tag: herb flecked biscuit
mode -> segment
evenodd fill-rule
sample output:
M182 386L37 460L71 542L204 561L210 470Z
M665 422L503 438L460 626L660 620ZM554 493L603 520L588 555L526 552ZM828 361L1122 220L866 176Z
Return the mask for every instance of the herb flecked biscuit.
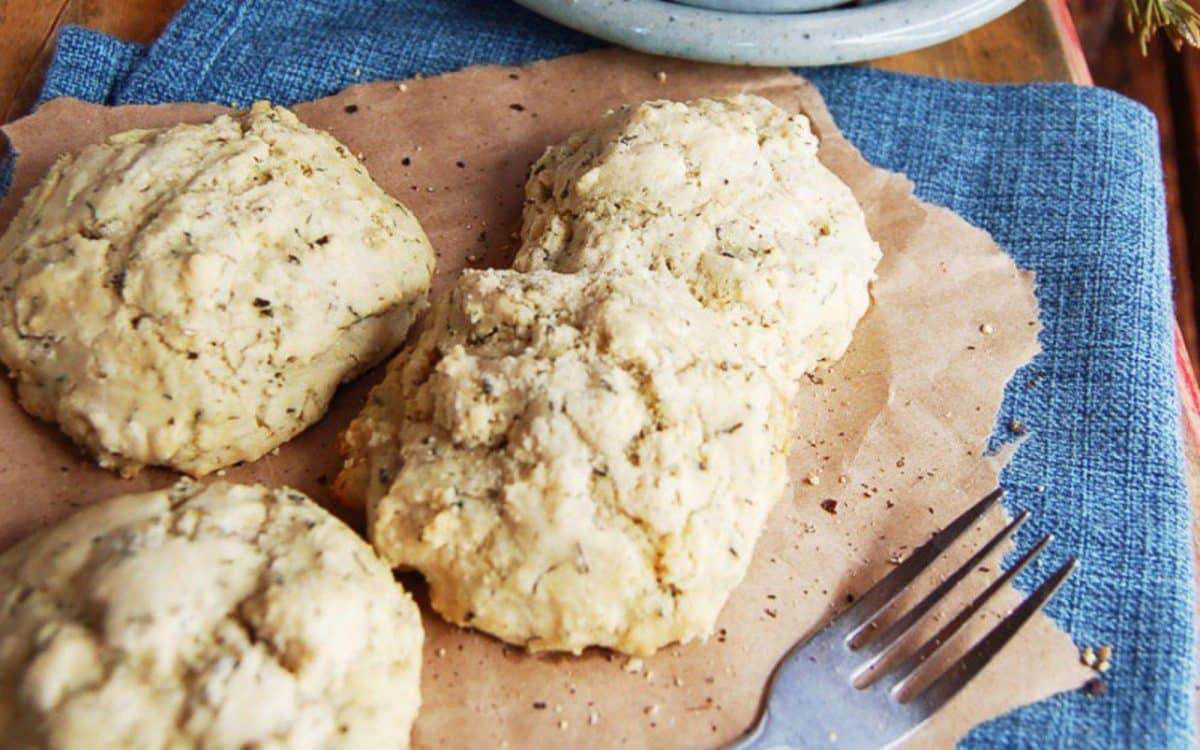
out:
M247 112L222 116L207 124L125 132L60 159L29 197L0 243L0 358L9 368L23 406L36 417L55 422L104 466L130 476L147 464L164 464L197 476L259 456L293 437L323 414L337 385L361 372L400 345L415 315L424 308L434 262L433 250L413 215L374 183L358 160L330 136L301 124L290 111L259 103Z
M418 707L422 633L418 609L369 546L338 520L296 491L220 483L205 487L185 480L169 490L120 497L89 507L0 554L0 749L127 750L135 748L299 750L405 748Z
M742 580L766 516L786 485L785 459L790 419L788 395L746 358L722 319L698 303L679 281L668 275L638 270L589 274L469 270L436 302L419 341L399 355L341 441L347 464L338 481L339 493L367 500L369 537L386 562L420 571L429 582L432 606L450 621L478 628L533 650L579 651L594 644L633 654L647 654L666 644L708 635L731 590Z
M803 114L790 114L762 97L744 95L723 99L701 99L688 103L656 101L621 108L548 150L535 165L527 183L522 245L513 267L519 270L547 269L575 272L617 267L643 267L665 270L685 280L695 297L736 325L759 363L790 380L843 355L854 327L869 305L869 288L881 251L868 233L863 213L848 187L818 161L818 142Z

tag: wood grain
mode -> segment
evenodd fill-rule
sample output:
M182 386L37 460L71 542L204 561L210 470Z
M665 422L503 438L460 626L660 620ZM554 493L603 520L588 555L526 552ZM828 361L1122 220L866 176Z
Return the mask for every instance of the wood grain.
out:
M1078 79L1078 63L1072 61L1071 39L1056 15L1061 7L1059 0L1030 0L1012 12L968 34L932 48L877 61L880 68L934 76L990 82L1066 81ZM0 49L0 111L8 121L26 113L35 102L59 27L65 24L82 25L139 43L152 42L185 0L0 0L0 28L7 43Z
M59 29L66 24L80 25L130 41L143 44L152 42L184 3L184 0L0 0L0 27L5 43L0 49L0 110L6 122L28 113L38 96Z
M1181 136L1186 139L1191 126L1185 122L1182 133L1175 125L1178 121L1172 110L1174 100L1169 71L1175 52L1158 40L1152 42L1146 60L1136 53L1136 43L1122 30L1108 37L1096 56L1095 78L1098 82L1140 102L1150 109L1158 119L1167 198L1169 236L1175 282L1175 303L1178 323L1189 351L1195 354L1198 350L1196 315L1197 310L1192 281L1193 263L1191 259L1188 222L1183 200L1180 145Z
M1186 284L1194 290L1197 272L1200 268L1200 50L1193 48L1173 57L1168 68L1168 80L1172 94L1173 129L1176 133L1176 160L1178 167L1178 215L1171 217L1173 222L1182 222L1185 226L1187 241L1186 252L1181 247L1172 256L1177 259L1185 252L1187 265L1186 272L1176 267L1176 280L1179 285ZM1194 339L1187 342L1194 367L1200 367L1200 304L1193 291L1190 308L1176 307L1181 320L1186 316L1191 319Z
M0 110L6 122L25 112L25 107L14 111L13 103L19 92L31 86L28 79L32 77L40 82L45 64L44 51L49 47L61 23L61 15L68 1L48 2L41 0L4 0L0 7L0 26L6 43L0 47Z
M994 83L1017 83L1055 81L1080 81L1086 74L1086 64L1081 67L1082 57L1072 50L1073 32L1063 25L1057 0L1030 0L1009 13L967 34L931 48L875 61L871 65L889 70L947 78Z
M1118 10L1121 0L1067 0L1067 4L1078 32L1080 43L1089 65L1094 68L1099 59L1102 50L1113 29L1113 25L1118 19Z

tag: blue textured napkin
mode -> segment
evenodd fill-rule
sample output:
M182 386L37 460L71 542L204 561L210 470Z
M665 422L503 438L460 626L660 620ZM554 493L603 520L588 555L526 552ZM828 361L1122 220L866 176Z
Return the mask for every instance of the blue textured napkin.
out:
M1051 530L1058 535L1046 566L1073 551L1085 564L1048 609L1079 644L1113 644L1116 656L1104 698L1065 694L979 727L962 744L969 748L1187 748L1191 744L1192 585L1189 520L1173 369L1171 303L1161 170L1155 120L1144 108L1107 91L1059 85L1000 87L938 81L853 69L808 70L846 133L874 164L909 174L923 199L946 205L990 232L1021 266L1036 270L1043 317L1042 354L1010 383L994 442L1011 438L1006 426L1015 418L1028 427L1027 441L1002 475L1012 508L1034 510L1024 541ZM501 0L252 0L192 0L153 46L142 48L76 27L63 30L42 98L67 95L105 104L197 100L247 104L258 97L290 104L332 93L354 82L442 72L477 63L519 63L592 48L598 44Z

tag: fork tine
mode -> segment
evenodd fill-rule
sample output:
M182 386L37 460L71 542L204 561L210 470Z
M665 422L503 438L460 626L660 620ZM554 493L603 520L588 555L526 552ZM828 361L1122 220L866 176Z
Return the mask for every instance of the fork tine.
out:
M902 661L888 670L887 678L881 681L891 688L905 680L943 645L953 638L962 627L989 601L994 594L1010 581L1046 548L1053 538L1053 534L1047 534L1006 571L981 592L964 608L935 634Z
M1029 518L1029 511L1024 511L990 539L969 559L948 576L936 587L879 635L870 638L871 631L864 631L864 637L850 643L852 648L861 648L865 657L873 657L860 671L860 675L873 670L901 645L907 632L922 619L960 582L973 571L1002 543L1011 537Z
M918 549L894 570L878 582L841 616L860 624L847 636L850 643L858 639L863 631L906 589L909 584L995 504L1004 493L1003 489L997 488L959 516Z
M919 695L912 700L927 716L939 709L969 683L1045 604L1057 591L1078 566L1078 558L1072 557L1048 579L1023 601L962 657L947 669Z

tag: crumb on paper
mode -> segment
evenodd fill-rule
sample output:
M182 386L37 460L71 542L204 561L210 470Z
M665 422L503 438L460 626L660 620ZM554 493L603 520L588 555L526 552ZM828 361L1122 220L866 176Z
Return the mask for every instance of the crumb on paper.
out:
M1081 663L1089 667L1094 667L1096 664L1096 656L1092 647L1089 646L1083 649L1080 656Z
M821 481L819 475L814 472L809 472L806 478L807 484L814 486L819 486Z
M402 93L404 93L408 91L408 87L406 83L402 83L398 84L397 89Z
M1108 645L1104 645L1097 651L1097 661L1096 670L1101 673L1107 672L1111 666L1111 660L1113 653L1112 647Z
M635 674L642 671L644 664L642 659L635 657L630 657L623 666L623 670L628 673Z
M593 709L589 711L588 720L589 725L593 726L599 723L599 715L597 711Z
M657 704L652 704L645 707L644 712L647 716L652 717L656 716L660 710L660 706Z
M826 512L832 515L837 515L838 502L834 499L828 498L821 502L820 507Z
M1111 660L1113 653L1113 648L1109 645L1105 645L1096 649L1090 646L1086 647L1081 651L1080 658L1081 663L1099 673L1105 673L1111 669Z
M1101 678L1092 678L1085 683L1082 690L1090 697L1099 697L1104 695L1107 691L1106 684Z
M843 474L838 477L838 480L839 484L844 484L848 483L849 479L849 477L848 476Z
M566 730L569 726L569 722L565 719L563 719L558 721L558 728L561 730Z
M989 323L984 323L979 328L980 332L986 335L992 335L995 331L993 325Z
M439 647L435 652L438 657L444 657L446 653L446 649L443 647Z

